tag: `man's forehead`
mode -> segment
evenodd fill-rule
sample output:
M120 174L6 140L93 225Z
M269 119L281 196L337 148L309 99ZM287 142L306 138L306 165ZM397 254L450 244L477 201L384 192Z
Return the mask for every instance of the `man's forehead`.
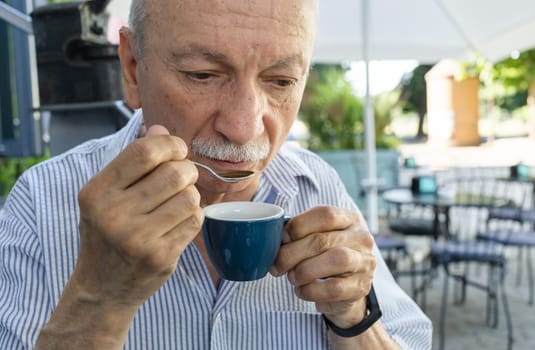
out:
M152 1L144 0L147 7L145 9L147 26L149 31L156 31L158 35L183 26L199 25L204 26L218 26L218 31L224 29L229 25L240 26L253 30L260 28L273 28L286 26L286 32L314 38L316 33L317 19L317 8L315 0L185 0L164 0Z
M197 34L202 35L210 33L210 38L216 38L223 34L230 35L231 28L250 30L257 32L278 33L277 35L288 35L301 42L312 42L315 35L315 17L316 19L314 0L250 0L246 1L240 0L157 0L159 1L149 1L151 8L148 12L148 30L159 37L163 35L183 39L192 38ZM258 34L259 43L262 41L262 34Z

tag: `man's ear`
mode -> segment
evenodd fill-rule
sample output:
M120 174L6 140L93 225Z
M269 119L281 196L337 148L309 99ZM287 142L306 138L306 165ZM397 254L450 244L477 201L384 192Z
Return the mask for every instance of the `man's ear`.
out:
M120 29L119 55L121 66L122 80L126 104L133 109L141 108L141 104L138 87L137 73L136 75L138 61L136 57L136 53L134 39L132 32L127 28L124 27Z

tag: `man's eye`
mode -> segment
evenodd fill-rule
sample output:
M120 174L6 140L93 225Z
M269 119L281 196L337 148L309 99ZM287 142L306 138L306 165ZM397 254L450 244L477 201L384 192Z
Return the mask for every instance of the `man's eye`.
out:
M277 79L273 80L273 82L274 84L280 87L287 87L292 86L296 84L296 81L291 79Z
M189 77L195 80L202 81L207 80L213 77L214 75L209 73L203 72L186 72L185 74Z

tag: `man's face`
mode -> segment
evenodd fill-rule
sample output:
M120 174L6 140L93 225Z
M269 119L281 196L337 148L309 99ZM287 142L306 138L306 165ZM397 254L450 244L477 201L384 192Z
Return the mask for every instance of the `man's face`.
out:
M315 19L313 0L256 0L252 1L234 0L186 0L180 1L160 0L148 2L149 16L145 26L143 58L132 65L136 83L127 93L129 104L133 107L143 107L146 126L161 124L167 127L171 133L182 138L190 147L190 158L204 163L218 171L228 171L238 169L260 172L265 169L284 141L297 114L303 92L313 46ZM216 182L201 170L198 184L200 188L225 191L239 191L254 184L255 180L248 182L231 185Z

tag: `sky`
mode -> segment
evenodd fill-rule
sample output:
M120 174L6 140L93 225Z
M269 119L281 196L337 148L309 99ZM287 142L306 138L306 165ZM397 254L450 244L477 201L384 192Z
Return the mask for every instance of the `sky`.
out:
M369 65L370 79L370 93L372 96L383 92L390 91L396 87L404 73L412 71L418 64L418 62L413 60L402 60L400 61L387 60L383 61L371 61ZM359 96L365 96L365 67L364 62L359 62L351 63L351 69L348 73L348 78L353 84Z

